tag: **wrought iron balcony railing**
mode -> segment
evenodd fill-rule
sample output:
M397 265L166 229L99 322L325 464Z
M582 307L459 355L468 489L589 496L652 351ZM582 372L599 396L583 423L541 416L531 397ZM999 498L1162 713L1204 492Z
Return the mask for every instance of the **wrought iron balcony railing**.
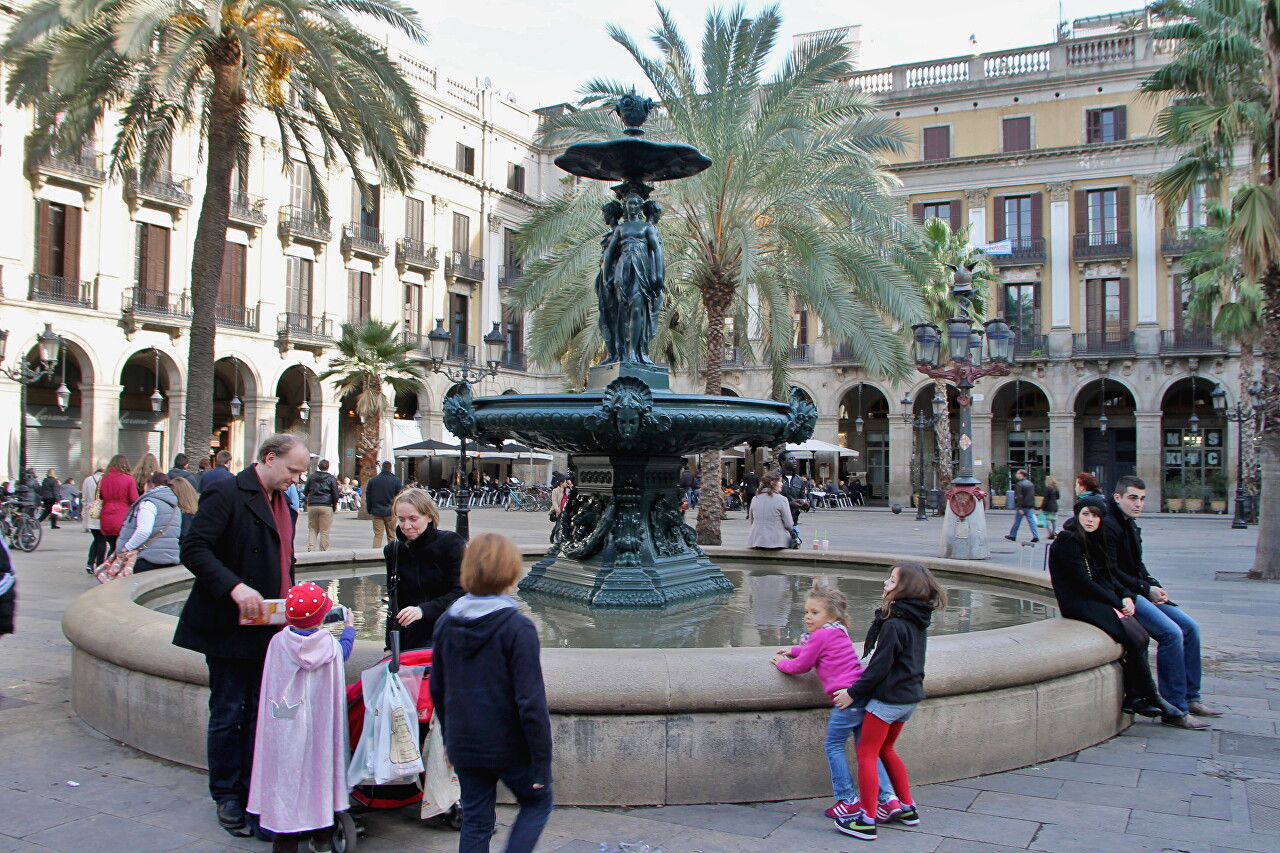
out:
M1088 356L1133 354L1135 352L1134 337L1133 332L1109 332L1100 331L1077 333L1073 335L1073 356Z
M840 344L832 349L831 360L831 364L844 365L857 365L859 361L854 354L852 348L847 344Z
M1101 231L1074 235L1073 258L1079 260L1132 258L1132 236L1130 231Z
M1039 332L1038 328L1032 326L1031 330L1018 330L1015 346L1015 358L1021 360L1033 360L1041 358L1047 358L1048 354L1047 341L1047 336Z
M96 307L96 289L93 282L39 273L30 273L28 299L34 301L82 307L91 309Z
M187 294L172 294L166 290L145 288L140 286L134 286L125 295L123 310L126 314L164 320L170 320L184 324L190 321L192 314L190 299Z
M1206 247L1209 241L1205 236L1192 233L1192 229L1185 226L1176 227L1163 229L1161 242L1162 254L1167 257L1177 257L1185 254L1190 251Z
M484 278L484 259L473 257L466 253L456 252L449 252L446 258L446 275L461 279L477 282L482 282Z
M143 179L135 173L126 181L126 193L135 200L146 201L165 206L189 208L194 200L190 192L190 178L165 170L157 170L150 179Z
M58 154L52 153L41 158L38 162L31 164L31 171L38 174L55 175L60 178L99 187L104 184L107 176L103 163L102 153L90 148L86 148L77 153L67 154Z
M498 282L499 286L504 286L510 283L524 274L523 268L523 264L499 265L498 278Z
M525 353L521 351L511 351L503 353L500 363L503 368L519 371L523 371L527 370Z
M1010 254L993 254L988 257L995 266L1002 266L1041 263L1046 260L1046 240L1042 237L1019 237L1015 238L1007 238L1012 250Z
M222 327L237 328L253 331L258 331L257 308L218 302L215 306L215 320L218 326Z
M319 216L312 208L290 205L285 205L279 209L279 234L282 239L300 240L317 243L326 243L331 241L330 218Z
M266 199L240 192L232 192L229 216L232 221L253 225L261 227L267 224L268 218L264 209Z
M1221 352L1227 349L1220 343L1215 341L1211 329L1207 327L1193 327L1168 330L1161 330L1160 353L1208 353Z
M802 345L796 345L792 347L791 363L795 364L808 364L812 362L812 345L806 344Z
M333 341L333 319L327 315L318 317L313 315L293 312L285 312L279 315L278 326L278 336L283 340L289 341L294 340L328 343Z
M345 254L358 253L378 257L385 257L388 253L388 249L384 242L382 229L355 222L349 222L344 224L342 228L341 251Z
M398 266L428 270L435 270L439 268L438 252L437 247L427 244L422 240L407 238L399 238L396 242L396 262Z

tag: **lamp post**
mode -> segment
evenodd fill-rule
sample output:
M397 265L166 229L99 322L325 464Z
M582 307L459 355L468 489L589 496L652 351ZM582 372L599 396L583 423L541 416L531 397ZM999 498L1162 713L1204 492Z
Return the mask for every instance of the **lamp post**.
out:
M20 384L19 431L19 442L20 446L18 480L23 477L27 468L26 445L26 400L28 387L53 374L63 350L63 340L52 329L52 324L46 322L45 329L37 339L39 362L37 366L31 366L23 356L14 367L3 367L9 331L0 329L0 373ZM65 359L62 359L64 368L63 381L56 392L56 398L60 409L65 410L69 401L70 393L65 384Z
M435 328L428 335L431 370L446 377L450 382L463 385L463 393L469 395L471 384L480 382L484 378L496 375L508 338L500 331L498 322L494 322L492 331L483 337L487 358L485 367L473 366L468 350L462 349L461 358L457 367L446 366L445 360L453 343L451 335L443 326L443 319L438 318ZM467 468L465 436L459 436L460 444L459 472L460 480L456 511L457 515L455 530L463 539L469 539L469 515L471 495Z
M977 380L990 376L1003 376L1011 372L1016 332L1002 319L987 320L983 329L976 328L971 316L972 281L968 270L957 270L951 291L958 307L957 316L947 321L947 366L942 366L942 331L931 322L913 325L913 355L918 371L932 378L945 380L957 386L960 412L960 470L946 494L947 514L943 535L942 556L960 559L986 559L989 555L981 482L974 477L972 446L972 390ZM985 337L986 357L984 361L982 346Z
M931 402L933 414L915 413L914 403L908 392L901 401L903 420L917 431L917 451L919 478L916 502L917 512L916 521L927 521L928 517L925 506L927 493L924 471L923 437L925 429L932 427L944 416L946 401L936 393Z
M1243 475L1243 426L1246 421L1256 421L1257 411L1257 400L1262 391L1261 383L1255 381L1248 389L1248 403L1242 400L1238 406L1227 407L1226 392L1219 384L1210 395L1214 410L1227 421L1237 424L1237 478L1234 515L1231 525L1231 529L1247 529Z

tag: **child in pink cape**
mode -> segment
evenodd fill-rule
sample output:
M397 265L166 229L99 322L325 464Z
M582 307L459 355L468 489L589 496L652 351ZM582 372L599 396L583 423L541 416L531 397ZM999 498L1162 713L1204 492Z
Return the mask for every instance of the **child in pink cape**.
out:
M323 589L312 582L292 586L286 599L287 628L275 635L269 646L263 672L254 758L247 811L258 816L261 828L275 833L272 853L297 853L299 841L311 837L311 850L321 853L332 851L334 813L348 808L348 790L346 782L347 734L343 661L351 654L355 635L349 613L340 641L319 627L333 604Z

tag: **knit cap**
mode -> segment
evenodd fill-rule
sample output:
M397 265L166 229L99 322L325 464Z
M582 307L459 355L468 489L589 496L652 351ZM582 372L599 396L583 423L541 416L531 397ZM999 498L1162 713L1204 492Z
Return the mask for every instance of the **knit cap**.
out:
M317 627L321 624L324 617L332 607L333 603L324 590L314 583L308 582L293 586L286 597L286 617L289 624L295 627L306 629Z
M1107 516L1107 505L1106 500L1099 495L1093 494L1086 494L1081 496L1073 506L1073 515L1078 517L1082 509L1088 507L1095 510L1101 518Z

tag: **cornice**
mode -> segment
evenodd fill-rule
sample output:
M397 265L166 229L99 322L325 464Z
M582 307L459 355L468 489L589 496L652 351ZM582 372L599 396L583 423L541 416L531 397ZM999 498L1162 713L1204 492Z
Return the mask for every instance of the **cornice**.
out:
M959 168L968 166L992 164L1009 164L1033 160L1043 160L1086 155L1095 156L1101 154L1146 150L1158 147L1158 140L1149 137L1110 143L1098 143L1004 153L1005 152L925 161L915 161L890 165L889 169L895 173L908 173Z

